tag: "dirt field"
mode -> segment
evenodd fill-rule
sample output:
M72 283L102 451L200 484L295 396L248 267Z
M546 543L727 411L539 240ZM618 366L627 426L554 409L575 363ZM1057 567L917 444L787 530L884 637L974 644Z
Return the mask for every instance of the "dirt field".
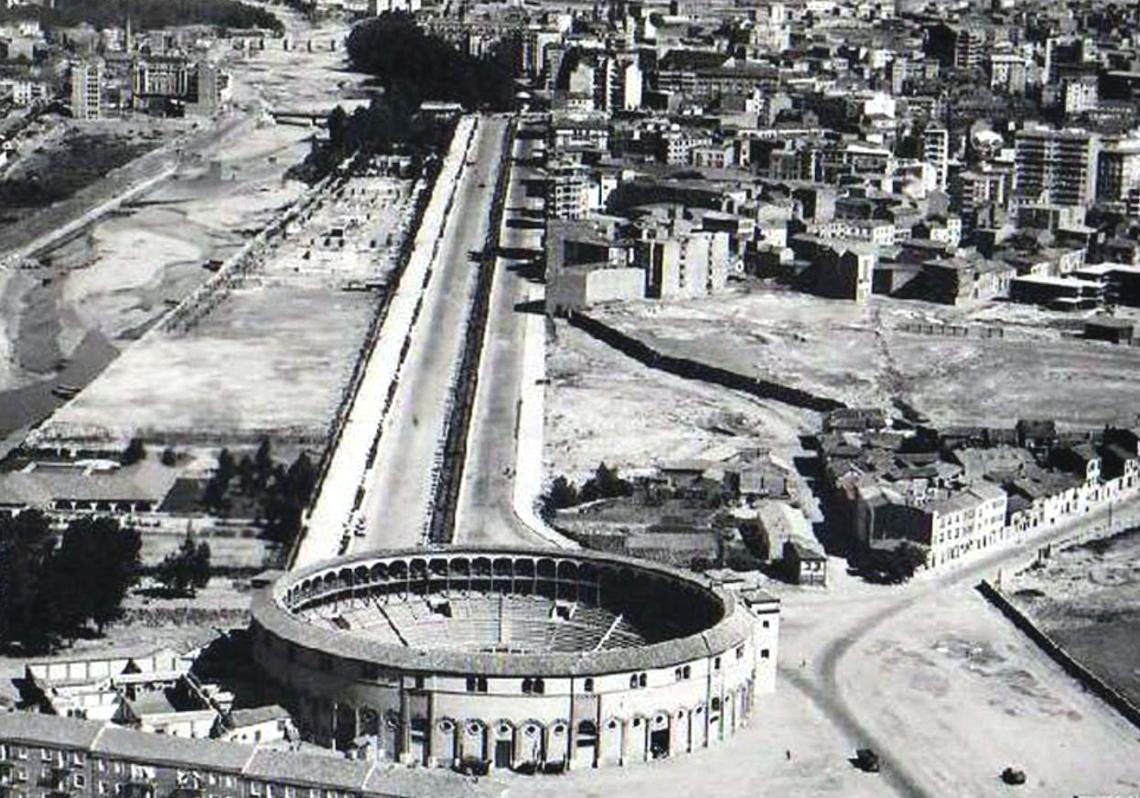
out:
M247 56L220 41L215 52L232 72L235 113L222 122L210 145L186 154L175 177L50 253L53 267L46 285L39 274L10 277L0 294L7 335L0 342L0 387L20 391L17 410L0 416L0 434L32 423L59 405L49 388L63 378L57 371L90 331L131 354L47 424L63 437L85 430L135 427L174 432L191 429L203 432L281 430L288 436L322 436L375 304L374 298L301 286L285 291L277 274L265 294L254 284L235 292L208 320L179 341L159 336L131 347L168 309L210 278L206 263L223 261L271 219L299 197L304 187L284 174L307 155L312 128L274 124L267 111L274 108L315 109L353 98L364 76L343 71L344 52L284 52L279 45ZM294 38L318 36L324 41L344 33L343 26L330 23L315 31L296 15L284 11Z
M808 432L818 423L816 415L648 369L561 321L547 349L547 374L550 381L546 401L545 459L547 474L564 474L578 480L591 474L601 460L623 469L649 466L660 461L699 457L722 458L742 448L763 447L784 454L800 451L799 435ZM730 427L741 434L718 432L727 417L733 421Z
M1004 590L1051 636L1087 667L1119 689L1135 703L1140 704L1140 614L1140 530L1133 530L1102 541L1074 546L1055 553L1043 566L1026 570L1006 582Z
M970 310L875 296L866 307L758 285L717 298L667 303L632 303L593 314L667 353L690 357L853 404L887 406L894 397L906 400L940 424L963 423L1009 424L1023 417L1051 417L1063 423L1084 426L1134 419L1134 399L1140 391L1140 348L1088 342L1070 337L1080 326L1082 317L996 302ZM968 326L974 332L968 338L907 331L903 326L916 324ZM1000 327L1005 337L982 338L980 331Z
M127 351L95 382L48 422L42 434L54 440L90 437L120 438L136 430L156 437L225 440L231 436L255 441L261 434L321 441L339 400L340 389L352 369L354 358L375 307L374 295L303 288L268 287L240 290L187 336L153 335Z

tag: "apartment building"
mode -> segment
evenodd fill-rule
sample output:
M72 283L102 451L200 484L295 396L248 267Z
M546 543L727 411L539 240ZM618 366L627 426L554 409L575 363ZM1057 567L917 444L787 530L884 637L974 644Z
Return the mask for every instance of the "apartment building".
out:
M1129 137L1105 142L1099 154L1097 180L1097 198L1102 201L1115 202L1126 202L1131 191L1140 188L1140 137Z
M339 756L277 751L234 743L192 739L135 731L97 722L18 712L0 713L0 792L11 798L231 798L375 798L503 795L503 786L485 778L476 783L445 771L417 772L413 778L370 761L350 761Z
M589 167L570 160L557 160L548 165L546 213L551 219L569 220L581 219L588 214L592 205L591 198L593 184Z
M1033 202L1045 197L1054 204L1072 206L1088 206L1095 199L1097 167L1100 144L1098 135L1081 129L1064 129L1058 130L1040 126L1030 126L1016 134L1015 156L1014 193L1019 200Z
M942 127L928 127L923 134L923 161L933 166L936 171L936 188L944 191L947 187L949 159L949 131Z
M646 296L659 299L703 297L726 288L730 259L728 233L707 231L675 232L650 231L652 236L638 242L636 261L647 273Z
M928 546L928 567L940 567L969 554L1005 541L1009 532L1005 527L1008 496L999 486L979 481L968 488L931 503L924 510L923 525L919 537L920 541Z
M101 60L74 62L71 66L71 105L73 118L83 120L95 120L103 117L102 93L104 66Z

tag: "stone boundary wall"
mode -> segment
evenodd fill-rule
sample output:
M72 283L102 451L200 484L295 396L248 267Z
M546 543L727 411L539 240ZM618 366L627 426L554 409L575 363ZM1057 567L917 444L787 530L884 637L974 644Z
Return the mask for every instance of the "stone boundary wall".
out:
M767 399L818 412L826 412L847 407L843 402L827 397L822 397L803 390L760 379L698 361L664 354L642 342L586 314L574 313L569 316L570 324L647 366L687 379L699 380L744 392L762 399Z
M1069 675L1078 681L1088 690L1110 706L1136 727L1140 729L1140 708L1077 660L1040 628L999 590L986 579L976 586L980 594L1051 658Z

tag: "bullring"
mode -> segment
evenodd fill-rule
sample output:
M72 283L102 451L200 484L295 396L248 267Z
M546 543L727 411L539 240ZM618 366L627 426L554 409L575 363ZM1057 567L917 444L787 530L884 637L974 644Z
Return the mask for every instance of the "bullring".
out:
M343 750L362 749L379 758L413 764L544 771L626 764L679 755L719 742L734 733L756 709L756 696L774 689L779 602L763 593L734 594L695 574L630 558L593 552L510 549L452 548L380 552L318 564L284 575L254 596L252 626L254 658L267 685L290 710L308 739Z

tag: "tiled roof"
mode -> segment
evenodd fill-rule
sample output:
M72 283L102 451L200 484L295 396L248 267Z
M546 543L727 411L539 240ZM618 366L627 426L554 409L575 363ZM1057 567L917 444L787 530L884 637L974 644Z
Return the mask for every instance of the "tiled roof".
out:
M105 726L102 722L82 720L75 720L69 723L61 723L58 717L20 712L0 713L0 739L23 742L54 745L65 748L85 749L90 747Z
M229 742L178 737L139 731L108 725L90 750L95 754L143 763L190 767L197 767L241 773L255 750L251 747Z

